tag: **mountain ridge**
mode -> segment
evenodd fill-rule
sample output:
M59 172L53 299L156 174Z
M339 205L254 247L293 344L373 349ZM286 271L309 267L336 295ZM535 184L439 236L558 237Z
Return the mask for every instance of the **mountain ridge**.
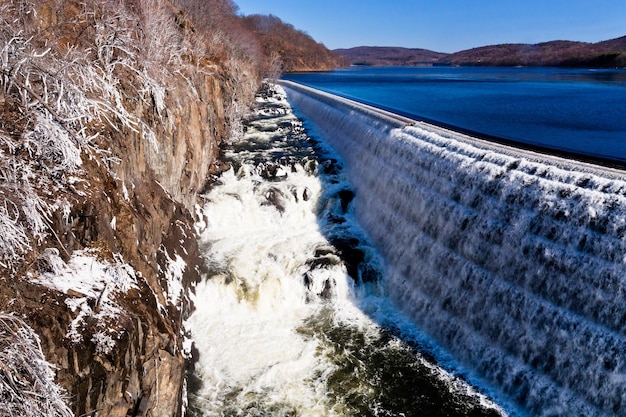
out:
M521 43L509 43L481 46L448 54L419 48L364 46L350 48L336 49L332 51L347 58L351 65L383 66L388 65L408 66L421 65L455 65L478 66L551 66L604 68L619 67L626 67L626 36L616 38L594 43L564 40L556 40L533 44Z
M335 49L333 52L345 57L353 65L420 65L436 63L447 54L420 48L386 47L382 46L361 46L347 49Z

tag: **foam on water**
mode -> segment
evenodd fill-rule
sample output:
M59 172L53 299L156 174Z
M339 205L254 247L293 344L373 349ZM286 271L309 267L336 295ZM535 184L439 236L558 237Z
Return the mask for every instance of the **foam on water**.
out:
M428 361L414 349L418 333L381 293L378 278L384 269L382 261L354 220L350 203L353 195L344 177L340 162L320 148L306 134L278 89L260 99L261 105L255 118L247 123L246 134L228 148L226 155L234 168L223 174L206 197L204 206L198 209L198 233L210 274L195 289L195 311L187 323L194 340L198 358L192 379L190 414L206 416L239 415L305 416L448 415L503 415L503 411L466 383ZM412 334L415 344L408 344L378 323Z
M619 415L626 406L626 201L625 173L494 145L425 124L391 116L353 102L290 83L284 83L290 100L313 127L335 148L345 161L349 180L354 185L356 216L386 260L385 286L390 296L416 323L460 360L534 415L549 416Z

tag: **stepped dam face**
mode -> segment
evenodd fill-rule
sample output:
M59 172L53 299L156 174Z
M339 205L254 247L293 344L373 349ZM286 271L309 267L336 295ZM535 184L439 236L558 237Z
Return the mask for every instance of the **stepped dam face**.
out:
M406 119L290 82L281 82L293 107L312 129L342 156L355 193L354 206L357 218L386 261L385 285L390 298L425 331L455 357L503 395L513 400L533 416L583 416L620 415L626 408L626 176L622 172L486 143L448 130Z

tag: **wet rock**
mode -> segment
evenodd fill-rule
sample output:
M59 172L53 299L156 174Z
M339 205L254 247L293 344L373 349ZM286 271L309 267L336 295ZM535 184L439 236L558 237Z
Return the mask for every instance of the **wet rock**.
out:
M270 163L265 164L258 164L257 171L262 178L269 180L276 180L283 179L288 176L288 172L282 164Z
M306 265L312 268L312 269L317 268L327 268L341 264L341 259L335 254L325 254L327 255L320 256L307 260Z
M265 197L268 203L276 208L281 214L285 211L286 205L287 196L278 188L272 187L266 192Z
M314 254L315 257L325 256L331 254L336 254L336 249L330 246L322 246L315 249Z
M332 158L331 158L321 162L320 164L322 167L325 174L334 176L338 175L341 169L339 163L336 159Z
M345 218L341 216L337 216L332 214L329 214L328 213L327 218L330 223L338 225L343 224L347 221L346 220Z
M359 270L361 265L365 259L364 251L358 247L359 243L359 240L355 238L350 238L336 237L331 239L331 243L337 250L342 260L346 265L349 276L358 282L360 278Z
M304 170L309 174L315 174L317 170L318 164L318 162L314 160L307 160L303 165Z
M322 246L315 249L314 253L313 258L307 260L306 264L310 269L321 268L327 268L341 264L342 260L338 255L336 249L330 246Z
M333 298L333 290L335 286L335 282L333 279L329 279L325 281L325 283L324 288L320 294L319 293L320 298L328 300Z
M324 285L321 291L313 296L313 294L307 295L307 302L313 301L317 298L328 300L333 298L334 294L334 289L336 285L334 279L330 278L324 281ZM307 290L312 290L314 286L312 273L308 272L303 275L304 284Z
M344 189L340 191L337 194L340 200L341 208L343 215L347 212L350 202L354 199L355 195L353 191L349 189Z
M304 201L308 201L310 199L311 193L311 192L308 187L301 188L299 187L294 187L291 192L294 198L297 204L300 200Z

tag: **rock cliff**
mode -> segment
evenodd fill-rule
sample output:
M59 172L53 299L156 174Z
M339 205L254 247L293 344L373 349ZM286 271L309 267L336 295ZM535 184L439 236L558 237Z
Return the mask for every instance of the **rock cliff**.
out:
M185 412L184 384L188 351L182 322L190 310L187 291L198 278L202 267L194 232L192 215L196 198L219 169L219 142L229 135L246 103L251 100L258 81L252 60L228 47L228 40L208 45L205 29L194 25L194 10L184 9L186 1L47 1L0 1L1 94L0 104L0 312L11 313L10 329L31 334L55 374L54 380L66 393L65 401L76 416L177 416ZM13 374L0 370L0 399L24 415L51 415L20 399ZM9 344L0 344L5 352L13 352Z

